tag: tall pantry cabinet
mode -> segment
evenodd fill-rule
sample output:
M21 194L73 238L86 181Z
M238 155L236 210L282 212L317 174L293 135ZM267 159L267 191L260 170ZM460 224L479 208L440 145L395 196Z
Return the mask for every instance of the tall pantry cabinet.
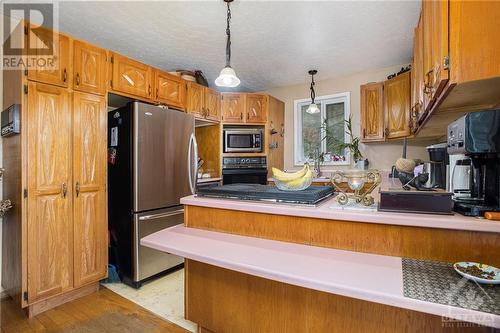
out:
M21 114L21 134L3 138L3 148L10 153L3 155L3 162L9 179L18 179L3 184L4 191L13 199L15 208L5 216L3 223L2 262L2 283L7 292L24 307L31 316L67 301L97 291L99 280L107 276L107 200L106 187L107 143L106 87L105 74L107 58L107 51L59 34L54 49L60 62L56 69L42 68L4 72L4 109L13 104L20 104ZM26 34L32 33L31 29L27 29Z

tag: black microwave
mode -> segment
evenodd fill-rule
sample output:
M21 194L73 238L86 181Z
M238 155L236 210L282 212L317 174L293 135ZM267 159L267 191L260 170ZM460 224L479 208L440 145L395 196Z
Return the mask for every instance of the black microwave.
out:
M263 151L263 129L249 128L250 129L242 128L236 128L232 129L224 129L224 153L242 153L246 152L255 153L259 153Z

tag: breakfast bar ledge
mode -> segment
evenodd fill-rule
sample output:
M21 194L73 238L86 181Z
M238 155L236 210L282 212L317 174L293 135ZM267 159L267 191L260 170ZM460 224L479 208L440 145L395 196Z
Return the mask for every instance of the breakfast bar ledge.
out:
M403 295L402 259L398 257L386 256L325 248L221 233L189 228L179 225L161 231L143 238L140 244L165 252L177 255L195 261L283 283L353 298L460 320L467 319L478 324L500 328L500 316L492 314L409 298Z

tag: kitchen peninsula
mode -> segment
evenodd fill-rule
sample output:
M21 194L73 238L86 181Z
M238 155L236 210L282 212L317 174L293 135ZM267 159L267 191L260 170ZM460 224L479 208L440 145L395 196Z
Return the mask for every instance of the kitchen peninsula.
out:
M374 212L337 211L330 208L335 199L330 199L316 207L309 207L206 198L191 196L182 199L185 209L185 225L162 231L143 239L141 244L186 257L186 318L199 324L201 332L250 332L287 331L341 332L382 331L438 332L446 329L442 316L500 328L500 315L404 297L402 258L453 263L457 261L467 260L500 265L500 223L457 215L452 216ZM475 326L478 331L489 329Z

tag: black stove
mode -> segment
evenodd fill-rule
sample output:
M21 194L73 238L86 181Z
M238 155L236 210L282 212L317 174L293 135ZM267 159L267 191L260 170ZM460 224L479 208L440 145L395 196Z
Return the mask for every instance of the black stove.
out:
M223 157L223 166L222 173L224 185L241 183L254 184L260 184L264 185L267 184L267 160L265 156L259 156L255 157Z
M230 184L217 187L209 188L200 188L197 193L198 196L206 197L230 199L256 201L262 201L278 203L282 203L304 205L310 205L315 206L323 201L333 195L333 188L330 186L313 186L301 191L283 191L274 186L257 184Z

